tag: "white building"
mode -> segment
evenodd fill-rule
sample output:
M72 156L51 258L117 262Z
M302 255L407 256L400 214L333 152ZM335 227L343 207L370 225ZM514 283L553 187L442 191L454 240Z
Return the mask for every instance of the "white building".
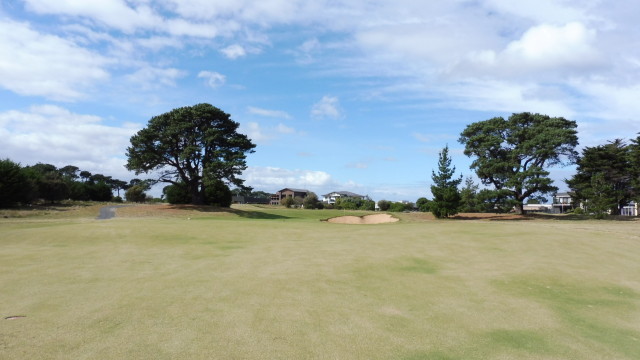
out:
M552 207L554 213L564 213L571 210L575 208L573 201L569 193L558 193L553 196Z
M369 197L346 191L336 191L323 195L322 201L327 204L335 204L338 199L345 199L350 198L357 199L361 199L363 200L368 198Z

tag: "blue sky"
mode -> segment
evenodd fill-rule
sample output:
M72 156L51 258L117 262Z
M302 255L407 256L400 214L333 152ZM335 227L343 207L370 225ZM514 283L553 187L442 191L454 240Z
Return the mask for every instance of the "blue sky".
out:
M60 167L71 164L86 170L126 180L136 176L123 169L129 138L152 117L178 107L208 102L230 114L257 145L256 152L248 156L247 185L271 193L286 187L306 188L321 194L343 189L380 199L413 201L429 194L431 171L436 167L438 153L447 143L459 174L472 175L457 138L469 123L526 110L578 121L581 147L597 145L616 138L632 138L640 129L640 28L636 25L640 6L636 1L534 1L492 0L461 1L207 0L3 0L0 4L0 154L26 166L43 161ZM552 168L552 175L561 190L574 168Z

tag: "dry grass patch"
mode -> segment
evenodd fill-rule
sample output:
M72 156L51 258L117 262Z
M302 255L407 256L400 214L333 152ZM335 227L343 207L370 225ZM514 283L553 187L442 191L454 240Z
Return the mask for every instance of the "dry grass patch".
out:
M131 206L120 208L116 210L117 216L120 217L130 218L149 217L169 217L192 218L211 215L220 216L231 215L233 214L229 209L219 208L208 206L203 206L183 204L176 205L160 203L161 204L138 204Z

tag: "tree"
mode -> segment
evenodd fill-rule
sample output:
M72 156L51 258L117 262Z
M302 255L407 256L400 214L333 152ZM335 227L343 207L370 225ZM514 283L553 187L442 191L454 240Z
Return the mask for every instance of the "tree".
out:
M90 200L95 201L109 201L113 198L112 189L107 183L101 181L94 184L84 184L87 188Z
M601 219L613 209L617 209L618 204L616 200L616 190L613 184L610 183L603 172L594 173L590 180L590 185L585 194L588 200L585 200L586 210L594 215L597 219Z
M72 165L68 165L64 167L63 167L58 170L60 174L65 180L70 181L74 181L78 179L79 177L78 172L80 171L78 167Z
M345 197L338 197L334 205L334 208L340 210L358 210L371 211L375 210L375 202L371 200L367 197L363 198Z
M448 146L445 146L439 154L438 169L438 173L432 170L432 178L433 184L431 187L431 192L433 196L433 200L430 205L431 212L438 218L445 218L456 214L460 205L461 196L458 187L462 180L462 174L458 179L454 178L455 166L451 168L451 159L448 154Z
M127 184L127 188L129 188L135 186L140 186L145 191L151 190L150 189L153 181L148 180L144 180L136 178L130 180L128 186Z
M420 197L416 202L416 205L419 211L422 212L431 212L431 201L424 197Z
M113 189L117 191L117 195L119 198L120 194L120 190L125 190L129 187L126 185L128 185L126 181L115 179L113 179L110 184L112 188Z
M283 198L280 202L284 207L289 208L295 205L295 201L293 197L288 196L284 198Z
M395 203L391 203L389 208L388 211L393 212L401 212L408 211L412 210L413 206L413 204L409 203L397 202L393 202Z
M631 201L635 196L635 191L633 184L632 147L627 146L620 138L603 145L585 148L577 162L578 166L575 175L566 182L573 194L574 202L584 202L590 212L596 198L600 208L605 204L611 205L608 210L614 215L620 214L620 209Z
M147 197L143 186L135 185L126 190L125 195L126 200L130 202L137 202L141 203L145 202L146 198Z
M54 165L41 163L36 164L25 168L26 174L37 186L37 196L52 203L56 201L62 200L68 197L70 193L68 184Z
M191 197L187 188L183 183L173 184L163 187L163 193L167 202L171 204L189 204L191 201Z
M636 203L640 202L640 135L635 139L631 139L631 144L629 144L629 151L628 156L630 168L631 182L634 192L633 197Z
M381 211L386 211L390 208L392 203L390 201L386 200L379 200L378 202L378 206Z
M232 195L231 191L227 185L223 181L214 179L207 182L205 188L205 203L211 205L219 207L230 207L232 202Z
M92 175L89 171L81 171L79 175L81 179L85 182L87 182L91 179Z
M227 181L237 186L242 186L243 180L238 177L246 167L246 153L253 153L255 146L247 136L236 132L240 124L230 119L230 115L209 104L198 104L193 106L178 108L150 119L147 127L141 130L130 139L131 145L127 150L127 169L132 170L137 174L159 171L158 181L174 184L185 183L194 204L205 204L206 185L214 180Z
M0 208L13 206L19 203L23 203L28 201L33 185L28 179L20 165L8 159L0 160Z
M303 205L305 209L315 209L319 207L320 202L317 195L313 192L309 192L305 198L303 200Z
M576 122L562 118L525 112L511 115L506 121L502 116L468 125L462 133L459 142L465 145L465 155L475 157L471 166L484 185L493 185L500 196L505 196L513 201L516 213L522 213L524 200L530 197L557 192L557 187L553 186L546 168L557 165L566 165L574 163L577 157L576 147L578 143Z
M460 212L465 213L479 212L477 195L479 190L479 185L474 182L472 177L469 176L465 178L465 183L460 192L461 201L460 202Z
M503 213L511 211L515 205L515 200L511 198L509 190L499 190L481 189L478 193L476 197L478 209L480 212L491 213Z

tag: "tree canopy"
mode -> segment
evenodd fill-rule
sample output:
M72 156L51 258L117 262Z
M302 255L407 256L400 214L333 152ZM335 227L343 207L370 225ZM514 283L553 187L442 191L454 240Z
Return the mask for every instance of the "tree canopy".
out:
M189 192L192 204L206 204L206 188L210 186L217 187L216 181L225 181L241 187L244 181L238 177L246 167L246 154L253 153L255 146L247 136L237 132L239 124L231 119L229 114L209 104L199 104L189 107L182 107L151 118L146 127L130 138L131 145L127 150L127 169L140 173L158 172L158 181L176 185L184 184Z
M496 200L511 202L517 213L522 213L524 199L539 196L557 191L546 168L557 165L566 165L574 163L578 155L575 149L578 143L576 122L559 117L550 117L546 115L525 112L513 114L507 119L497 117L468 125L461 134L459 142L465 145L465 155L475 157L471 166L484 185L493 185L497 196L508 198Z
M604 213L609 212L613 215L620 214L621 208L629 203L637 195L634 186L634 166L632 166L633 154L633 146L626 145L620 138L603 145L583 148L582 155L577 162L578 166L576 174L566 182L571 189L574 201L582 203L589 212L593 212L596 216L601 217Z

